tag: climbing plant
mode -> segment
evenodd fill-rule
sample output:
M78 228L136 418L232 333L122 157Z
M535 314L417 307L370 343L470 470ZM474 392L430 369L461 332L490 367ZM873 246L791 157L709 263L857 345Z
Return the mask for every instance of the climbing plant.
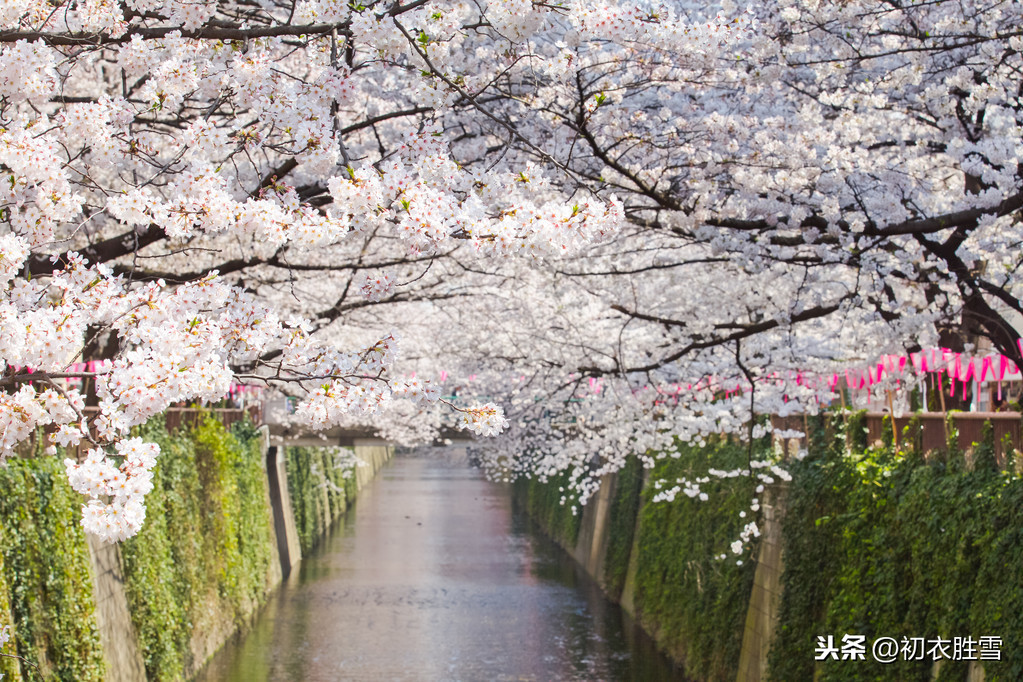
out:
M608 542L604 565L604 588L613 599L619 599L625 586L641 500L641 495L644 479L644 469L639 459L631 457L624 467L618 471L609 515Z
M0 469L0 523L2 579L0 583L0 617L5 619L2 624L12 624L13 639L8 645L8 653L16 653L32 665L18 665L11 659L0 659L0 671L10 675L10 679L86 681L103 680L104 666L92 590L89 553L80 522L80 496L69 488L62 463L55 456L13 459Z
M127 596L150 680L177 680L203 662L195 656L206 652L192 638L243 625L264 601L275 580L274 541L258 431L249 423L236 424L233 433L209 416L192 429L169 434L159 419L151 421L145 428L147 438L159 443L163 454L149 499L150 517L138 536L122 544Z
M930 680L934 667L932 657L881 664L873 661L868 647L866 660L826 660L814 665L817 636L864 635L868 644L878 637L908 638L1001 637L1000 660L983 663L986 680L1023 679L1023 586L1017 578L1023 568L1023 483L1011 466L1003 473L996 468L992 430L987 425L982 441L960 451L953 429L944 453L921 453L911 423L900 440L904 448L896 451L890 438L879 446L861 448L857 431L861 422L856 417L846 423L839 417L828 423L819 419L808 458L790 465L793 478L783 530L786 557L779 628L770 659L771 679L870 680ZM937 667L939 680L965 680L970 662L945 660Z
M289 493L302 552L306 553L314 547L331 525L347 508L355 498L357 484L350 455L338 448L318 447L289 447L287 451L286 461Z
M10 636L10 625L12 621L2 552L0 552L0 643L3 639L2 635ZM0 647L0 652L7 656L0 656L0 679L21 679L21 667L16 652L16 643Z
M746 555L739 559L729 550L747 522L754 484L747 476L713 478L702 486L710 499L706 501L681 495L672 502L653 502L657 489L650 485L643 492L644 503L640 515L635 602L638 617L655 635L659 643L683 663L686 674L700 680L734 680L737 671L743 631L754 574L754 562ZM749 454L747 445L712 436L704 447L680 444L670 456L658 460L650 475L653 480L697 479L706 476L710 468L745 468ZM757 442L755 457L767 455L767 443Z
M568 483L571 475L566 471L550 477L542 482L539 477L521 478L516 480L517 493L518 499L524 501L526 512L552 537L563 546L570 548L576 544L581 524L581 510L574 504Z

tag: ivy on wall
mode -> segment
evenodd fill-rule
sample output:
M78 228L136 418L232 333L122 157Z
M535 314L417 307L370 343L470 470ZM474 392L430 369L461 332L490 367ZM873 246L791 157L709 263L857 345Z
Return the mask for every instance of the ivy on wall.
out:
M21 656L35 666L20 666L12 659L0 658L0 671L8 675L7 679L89 681L103 680L104 666L93 598L88 548L80 522L81 496L70 489L61 463L55 456L30 459L13 459L0 469L0 554L0 618L3 624L12 624L13 637L6 652Z
M187 504L195 493L194 450L190 439L182 434L169 435L160 426L151 424L144 435L160 444L162 454L154 476L154 489L147 497L147 519L138 536L121 544L121 554L124 566L127 597L148 677L155 680L173 680L183 676L186 664L190 662L190 620L187 615L191 607L191 586L201 584L194 566L194 549L199 526L194 515L197 505Z
M305 554L312 550L337 518L344 513L356 496L357 483L354 471L346 478L342 469L335 461L332 448L318 447L288 447L286 454L286 466L289 492L302 553Z
M161 444L162 456L155 470L154 489L147 497L147 520L138 536L121 544L126 594L149 680L180 680L202 663L193 656L193 639L243 624L265 599L275 580L275 546L258 433L249 423L236 424L234 435L208 415L193 429L168 434L160 417L142 427L145 437ZM10 679L87 681L104 679L104 661L95 614L91 559L80 521L81 496L69 489L61 457L38 456L10 460L0 473L0 624L14 623L14 637L6 652L17 653L39 669L0 657L0 671Z
M743 477L721 480L702 486L712 497L707 503L682 497L671 503L651 503L655 490L644 487L644 467L638 458L631 458L618 473L610 506L607 549L604 559L604 589L612 599L621 598L636 537L638 532L635 603L638 617L646 629L654 634L660 645L682 663L688 678L706 680L735 680L744 625L754 574L754 562L744 555L741 567L729 550L730 543L738 538L747 521L738 514L749 509L754 484ZM569 504L560 504L567 473L543 483L535 479L516 481L516 498L525 504L526 511L544 530L566 547L575 547L582 514L572 515ZM691 480L705 475L709 468L745 468L749 452L747 446L712 437L705 448L681 445L668 457L658 460L649 478L673 480L686 475ZM769 445L764 441L757 444L759 458ZM723 553L729 553L726 559L717 558Z
M181 680L196 672L209 648L210 640L247 624L280 577L260 436L250 422L235 423L230 431L209 414L191 428L168 432L160 416L139 429L146 439L160 444L162 454L154 473L154 490L146 496L147 518L139 535L120 544L127 601L149 680ZM18 654L39 668L39 673L11 658L0 657L0 671L6 679L102 681L104 662L95 613L89 552L80 523L81 496L69 489L60 458L38 456L12 460L0 472L0 586L0 624L15 623L14 637L5 652ZM306 552L356 495L356 476L344 477L329 448L291 448L288 454L289 487Z
M709 502L683 496L669 503L651 501L656 491L651 485L643 491L644 502L640 515L635 600L637 617L667 651L683 665L686 675L699 680L735 680L755 566L748 554L739 559L729 551L730 543L737 539L748 520L738 515L748 511L755 484L748 478L714 479L701 487L709 496ZM670 458L659 459L651 473L651 480L705 477L709 468L746 468L749 446L713 436L704 448L680 444ZM767 444L759 441L755 458L763 458Z
M629 458L623 468L618 471L610 507L608 523L608 542L604 565L603 586L609 596L614 600L620 599L625 586L642 496L641 496L644 480L644 471L642 463L638 458Z
M159 443L162 453L154 480L154 490L147 497L147 520L138 536L122 544L126 591L149 680L176 680L193 671L203 662L195 659L193 637L245 625L270 592L276 580L275 544L258 431L248 422L238 423L231 433L212 417L206 417L193 429L169 434L157 418L145 426L145 437Z
M4 567L3 554L0 551L0 632L5 626L9 626L13 621L10 610L10 605ZM21 669L19 661L12 657L0 657L0 679L21 680ZM5 646L0 652L13 656L17 656L16 643Z
M547 483L541 482L538 478L516 479L516 497L525 503L525 509L528 515L538 522L545 531L556 541L564 547L571 548L575 546L581 525L581 508L573 512L572 500L565 498L570 475L567 471L548 478Z
M785 560L780 618L769 660L771 680L965 680L969 673L967 661L899 661L883 665L867 660L814 662L818 635L864 635L868 644L879 636L936 639L1001 637L1000 659L983 663L985 680L1023 680L1023 540L1023 480L1012 460L997 468L991 425L984 428L984 438L962 451L953 422L948 425L948 444L944 452L922 453L920 423L913 419L900 435L897 449L890 426L882 430L883 443L868 447L865 413L841 413L811 420L809 456L785 463L791 475L782 530ZM704 502L680 496L672 503L651 503L655 490L644 488L639 516L635 604L641 622L696 680L734 680L754 573L755 555L744 557L741 567L727 549L745 523L737 514L749 507L751 481L740 477L703 484L711 500ZM608 549L605 559L605 589L618 598L628 567L635 516L633 494L643 474L637 462L620 471L611 507ZM658 460L650 479L699 478L710 468L744 468L747 447L713 438L705 448L679 447L675 457ZM529 514L566 546L574 546L579 517L568 517L568 507L560 505L560 481L518 483Z
M815 671L821 680L931 680L933 661L899 661L885 665L872 662L869 650L865 661L825 661L815 666L814 653L818 635L865 635L868 643L878 637L913 638L1001 636L1001 661L984 661L985 680L1023 680L1023 548L1023 482L1011 462L1004 473L996 468L990 427L981 443L971 445L970 466L951 428L948 451L925 456L913 447L919 441L913 423L902 433L900 453L888 442L878 447L863 448L861 419L856 415L845 424L841 418L817 422L807 459L789 465L793 478L783 530L785 549L784 591L779 628L769 661L773 680L814 679ZM966 680L968 662L943 661L938 669L938 680Z

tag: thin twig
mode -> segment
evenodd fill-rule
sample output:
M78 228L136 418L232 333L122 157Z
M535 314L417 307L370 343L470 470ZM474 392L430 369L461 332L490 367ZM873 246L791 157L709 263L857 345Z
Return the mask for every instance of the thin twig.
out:
M0 657L5 657L15 659L35 669L38 673L42 674L39 668L36 664L21 656L15 654L11 654L0 652Z

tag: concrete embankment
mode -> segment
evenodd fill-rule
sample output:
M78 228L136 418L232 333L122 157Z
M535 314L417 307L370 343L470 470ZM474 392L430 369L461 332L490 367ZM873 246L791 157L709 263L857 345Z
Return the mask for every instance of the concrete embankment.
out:
M139 536L119 544L105 544L85 535L80 526L81 497L69 489L58 458L38 455L10 460L0 474L0 626L10 623L13 637L5 650L24 659L0 658L0 673L9 679L123 682L189 679L238 629L245 629L282 580L340 517L393 453L391 448L381 441L361 440L345 450L321 447L295 448L271 444L267 432L242 422L229 430L211 416L199 416L192 428L168 431L160 419L146 426L143 436L160 444L162 453L156 471L153 490L147 497L147 519ZM365 463L346 475L336 462L350 461L351 452Z
M710 546L727 546L728 529L737 537L742 526L736 523L743 499L733 491L717 490L727 497L682 511L670 503L651 503L653 481L667 478L672 471L686 469L676 458L650 472L634 461L621 471L603 477L599 490L573 519L570 506L561 506L552 491L562 494L560 480L546 485L535 481L518 484L518 499L538 522L666 652L682 665L687 675L698 679L761 680L766 678L768 656L778 618L782 566L779 488L761 494L761 534L754 563L708 554ZM700 607L708 609L705 623L697 627Z
M601 489L577 515L560 501L568 489L568 477L517 483L517 498L530 515L682 666L689 680L804 680L1019 680L1023 664L1023 558L1018 529L1023 526L1023 483L1018 450L995 440L995 428L985 424L978 441L960 446L959 430L950 425L944 449L924 449L921 420L909 419L897 435L888 425L873 443L862 412L806 419L809 436L785 462L786 476L760 468L768 480L708 475L710 470L741 470L747 467L747 445L711 437L704 448L681 445L645 471L636 459L602 481ZM673 501L653 502L654 495L702 478L707 501L678 492ZM759 532L735 554L731 545L754 518ZM901 646L894 659L882 660L891 641ZM753 459L762 459L774 446L760 442Z

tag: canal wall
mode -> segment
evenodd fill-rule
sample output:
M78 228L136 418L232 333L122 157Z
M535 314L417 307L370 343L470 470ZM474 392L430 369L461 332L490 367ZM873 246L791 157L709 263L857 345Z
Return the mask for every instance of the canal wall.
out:
M919 426L910 421L900 432L900 448L893 447L892 436L868 445L864 414L807 421L812 432L805 453L784 463L793 480L771 484L758 495L743 476L704 484L707 502L680 495L672 502L653 502L654 495L675 485L678 478L696 479L713 467L726 470L745 466L746 446L712 438L704 448L682 446L647 471L636 460L603 480L601 490L577 516L560 504L567 480L518 482L516 499L684 669L693 680L988 680L1018 680L1023 670L1023 563L1020 530L1023 526L1023 483L1011 447L1004 456L996 450L991 429L963 448L953 427L943 450L914 450ZM882 637L946 641L947 654L936 664L932 654L883 664L872 659L871 642ZM843 635L865 637L865 660L815 659L818 637L831 635L841 650ZM739 556L729 549L746 522L756 515L761 536ZM982 636L990 638L982 663L979 646ZM755 495L760 508L755 515L749 504ZM972 657L951 645L956 637L960 643ZM759 453L766 453L771 443L759 443Z
M310 552L322 539L333 524L354 502L360 490L372 480L383 466L393 455L393 447L378 439L356 439L351 447L326 447L322 445L289 447L271 446L268 455L268 463L272 460L278 476L283 476L285 481L276 497L271 484L271 497L274 501L275 521L281 553L282 570L286 576L298 562L302 554ZM354 455L360 463L353 467L347 466L349 453Z
M561 506L562 488L569 489L562 477L545 484L535 480L518 483L517 498L548 533L582 565L613 601L618 602L693 679L734 680L742 643L743 628L755 567L748 559L741 564L717 558L740 533L745 522L739 515L751 502L746 490L734 485L736 478L704 487L715 503L702 503L681 496L674 503L652 503L651 498L659 490L655 482L665 480L674 485L677 478L690 475L692 467L745 463L746 449L720 440L703 449L682 449L675 458L662 459L653 470L645 470L639 460L631 457L623 469L602 479L600 491L573 516L570 498Z
M80 524L82 497L69 488L60 458L38 454L9 460L0 470L0 628L10 623L13 637L3 651L22 658L0 657L1 679L99 681L181 680L190 678L227 639L246 626L302 555L296 504L312 504L318 519L303 527L311 548L391 455L391 449L379 441L361 441L348 450L270 447L267 432L244 421L229 429L208 414L170 432L159 418L143 427L143 437L161 444L161 456L155 471L153 491L147 495L147 519L139 536L119 544L104 544L84 535ZM349 462L352 451L367 463L345 477L335 463Z

